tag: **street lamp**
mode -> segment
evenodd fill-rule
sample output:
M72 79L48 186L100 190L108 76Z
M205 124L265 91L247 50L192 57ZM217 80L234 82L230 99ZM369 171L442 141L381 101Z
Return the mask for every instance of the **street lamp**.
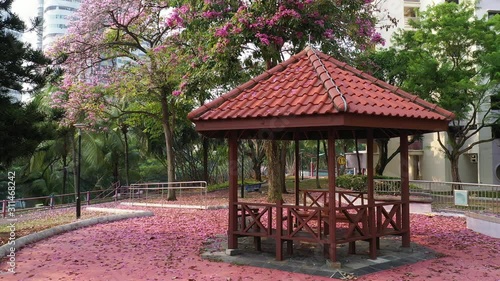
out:
M77 171L76 192L76 218L79 219L81 215L81 201L80 194L81 178L80 174L81 168L81 132L82 128L86 127L85 124L77 123L78 124L74 124L74 127L78 129L78 154Z
M300 170L301 180L304 180L304 176L303 163L303 158L304 150L302 149L301 148L299 156L300 160Z

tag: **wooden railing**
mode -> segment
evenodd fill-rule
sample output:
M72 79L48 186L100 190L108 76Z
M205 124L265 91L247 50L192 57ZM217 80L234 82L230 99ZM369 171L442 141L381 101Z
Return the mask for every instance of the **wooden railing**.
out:
M243 236L272 236L273 222L273 213L276 209L276 206L272 204L256 203L245 203L239 202L235 203L238 211L238 222L237 229L235 232L235 234Z
M369 208L365 205L360 206L353 206L339 207L338 212L344 216L346 220L340 220L337 224L336 229L341 229L336 239L338 244L345 243L360 240L365 240L371 237L369 221L368 217L369 213ZM347 222L347 228L343 229L338 227L338 224L342 224L343 222L344 226Z
M326 207L289 206L284 207L286 216L287 228L288 231L283 233L282 239L287 240L293 240L309 242L314 242L322 244L328 243L327 236L327 232L325 229L324 223L328 216L328 211Z
M260 238L265 237L276 239L276 247L277 259L282 258L282 242L301 241L329 245L330 229L329 225L330 221L328 203L328 191L304 190L302 200L307 204L303 206L273 204L240 202L234 203L237 211L238 223L233 234L239 236L251 236L255 237L256 248L260 249ZM336 194L335 244L349 243L349 250L355 251L354 242L359 240L372 241L386 235L399 235L407 232L407 229L403 229L402 215L403 205L402 201L395 201L368 205L361 192L340 191ZM291 243L288 248L291 253Z
M320 207L328 206L328 190L322 189L308 189L304 190L301 190L302 196L302 206ZM335 199L336 198L337 207L346 206L350 206L365 205L367 200L364 197L366 193L365 192L347 191L336 191Z
M326 206L326 202L328 202L328 191L326 190L314 189L308 189L304 190L301 190L302 195L303 199L302 201L303 206L308 206L321 207Z
M293 240L325 244L329 243L328 238L328 208L323 207L298 206L255 203L247 203L239 202L234 204L238 207L238 223L237 228L234 234L242 236L278 237L283 240ZM370 230L369 209L368 205L357 205L355 206L344 206L337 208L336 230L340 230L337 235L336 239L336 243L345 243L360 240L365 240L372 237ZM402 233L404 230L402 226L402 204L398 202L376 204L375 209L376 237L387 235L396 235ZM283 221L281 227L282 233L277 233L277 211L281 210Z
M377 228L376 236L378 237L388 235L398 235L408 230L403 229L402 218L402 202L392 202L390 203L381 203L375 204L376 214L376 220ZM389 210L386 209L389 208Z

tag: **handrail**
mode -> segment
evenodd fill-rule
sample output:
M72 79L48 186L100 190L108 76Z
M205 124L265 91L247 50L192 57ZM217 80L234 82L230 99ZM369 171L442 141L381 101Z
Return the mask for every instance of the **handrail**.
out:
M169 192L173 190L179 190L179 194L182 195L182 190L192 190L199 189L202 197L204 194L204 205L208 206L207 193L208 195L208 186L206 181L179 181L175 182L153 182L139 183L131 184L127 189L128 199L133 200L140 199L148 201L148 199L152 198L161 194L161 199L163 202L164 194L165 192Z
M64 202L64 199L60 204L56 204L56 199L61 198L72 196L76 197L76 193L66 193L64 194L52 194L47 196L15 198L14 200L1 200L2 206L2 217L6 217L9 203L11 204L15 204L17 212L21 211L25 212L33 210L44 209L52 209L63 206L70 206L75 204L75 202ZM99 196L92 198L91 194L101 193L99 194L104 194L105 192L109 192L108 195L114 193L117 187L112 187L107 189L101 190L97 190L87 191L81 192L81 196L84 198L83 202L86 202L88 206L92 200L100 199L100 200L108 198L105 196L99 199ZM30 207L26 208L25 206L27 201L41 201L44 200L44 204L48 205ZM18 207L18 203L20 203L21 207Z

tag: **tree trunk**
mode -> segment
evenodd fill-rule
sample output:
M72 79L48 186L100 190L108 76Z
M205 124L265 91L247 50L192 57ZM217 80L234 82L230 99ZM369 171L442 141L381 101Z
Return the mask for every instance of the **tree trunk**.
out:
M282 173L283 169L280 167L284 164L280 162L281 157L280 153L281 151L278 144L278 141L272 140L268 140L264 141L265 151L268 158L268 181L269 185L267 198L269 202L276 202L282 199L282 193L283 187L281 186L283 182L281 178L284 178L284 173Z
M73 187L75 195L76 193L76 189L78 185L79 174L78 167L78 163L79 159L78 158L77 147L76 141L73 139L75 138L71 138L72 153L73 161L73 179L74 183ZM75 134L75 130L72 129L70 132L71 132L71 136ZM76 199L76 195L75 196L75 201Z
M202 136L203 157L203 180L208 183L209 182L208 167L208 138L204 136Z
M316 157L316 188L319 189L321 188L319 180L319 174L320 156L320 141L318 138L317 142Z
M252 168L254 175L255 180L262 182L261 164L260 162L256 161L252 163Z
M130 171L129 164L129 153L128 134L127 136L128 130L128 126L124 124L122 124L121 129L122 132L124 137L124 141L125 159L125 174L126 186L129 186L129 169Z
M451 166L451 171L452 181L455 182L461 182L459 171L459 155L455 154L451 154L450 160ZM461 185L453 185L453 188L456 189L460 189Z
M64 135L64 139L62 159L63 163L63 175L62 190L62 194L66 194L67 176L67 151L68 145L67 143L68 139L67 135ZM63 205L65 202L65 197L66 196L62 197L62 201Z
M254 174L254 178L258 181L262 182L262 175L261 171L262 163L264 160L265 153L263 153L263 149L262 148L263 144L261 140L249 140L248 142L249 152L252 163L252 170Z
M113 176L113 182L118 182L119 180L119 162L117 157L113 157L113 164L112 162L113 170L112 172Z
M280 166L282 170L281 172L283 175L287 175L286 174L286 153L288 145L288 142L283 140L281 148L281 153L280 157L281 161L280 160L281 164ZM288 194L288 192L286 188L286 181L285 176L281 177L281 179L282 183L281 184L282 191L281 189L282 194Z
M375 141L378 147L379 152L379 156L375 169L375 174L378 175L383 175L383 173L388 163L388 145L389 139L376 139Z
M175 158L173 147L173 132L170 123L170 111L168 102L165 95L161 100L162 110L162 125L164 133L166 147L167 161L167 170L168 182L175 182L175 167L174 165L175 161L174 156ZM176 195L174 189L169 189L167 199L168 201L172 201L176 200Z
M358 139L359 138L355 137L355 142L356 152L358 168L358 173L356 174L360 175L361 173L361 168L360 157L358 143Z
M344 158L345 157L347 157L348 148L346 140L342 140L341 144L343 153ZM347 160L345 165L343 167L340 165L336 165L336 166L338 170L338 175L342 175L345 174L347 167Z

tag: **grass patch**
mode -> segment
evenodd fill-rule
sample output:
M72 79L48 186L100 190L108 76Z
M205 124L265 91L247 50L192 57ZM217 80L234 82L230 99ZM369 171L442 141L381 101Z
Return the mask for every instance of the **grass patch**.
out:
M29 214L31 217L20 217L18 222L14 221L16 238L22 237L34 233L57 226L66 224L77 221L73 209L69 210L50 210ZM10 225L13 221L2 221L0 224L0 245L4 245L8 241L10 234ZM88 211L82 208L81 218L80 220L103 216L108 214L102 212Z
M315 178L313 179L307 178L309 179L300 180L300 189L317 189L317 183ZM286 180L286 188L289 190L293 190L295 185L295 181L294 177L287 177ZM328 188L328 178L319 178L319 180L320 188L324 189Z
M229 181L227 181L225 182L216 184L208 185L207 187L207 191L210 192L216 191L218 190L227 189L229 186ZM253 179L245 179L244 182L244 184L251 184L262 183ZM241 185L241 181L238 181L238 185L240 186Z

